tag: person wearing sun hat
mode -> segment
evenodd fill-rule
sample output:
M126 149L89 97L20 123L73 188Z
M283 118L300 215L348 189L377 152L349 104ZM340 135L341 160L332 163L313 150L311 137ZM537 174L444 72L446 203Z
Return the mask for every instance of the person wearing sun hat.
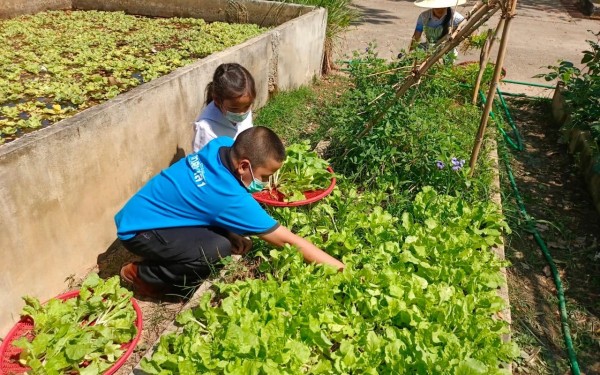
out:
M452 7L459 5L465 4L467 0L416 0L414 4L419 7L429 8L419 15L409 50L411 50L418 46L424 49L427 49L433 46L451 31L450 30L457 27L465 18L460 13L453 11ZM420 43L421 37L424 32L425 36L425 43ZM454 57L456 57L456 51L453 51Z

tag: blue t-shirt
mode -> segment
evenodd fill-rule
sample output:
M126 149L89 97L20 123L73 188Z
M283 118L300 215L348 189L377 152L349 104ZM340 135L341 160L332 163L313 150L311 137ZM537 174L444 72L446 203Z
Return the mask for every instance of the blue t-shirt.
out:
M200 151L180 160L151 179L139 192L135 194L115 216L118 237L124 241L133 238L137 233L148 230L178 227L205 226L214 226L226 229L240 235L267 233L277 228L278 224L259 204L227 167L218 151L223 147L231 147L234 141L228 137L220 137L211 141Z

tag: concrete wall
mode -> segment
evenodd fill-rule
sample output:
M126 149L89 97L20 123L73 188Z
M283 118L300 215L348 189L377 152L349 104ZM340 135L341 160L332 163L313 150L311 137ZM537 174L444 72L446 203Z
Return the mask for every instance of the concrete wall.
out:
M31 14L47 10L71 9L72 4L72 0L0 0L0 18L8 18L26 14Z
M192 122L204 106L204 90L217 66L224 62L239 62L251 71L257 83L257 108L268 100L269 88L287 90L308 83L320 73L325 30L326 10L317 9L242 44L213 55L139 87L54 125L30 134L0 147L0 257L3 267L0 277L0 336L4 335L15 321L22 306L21 296L28 294L44 300L57 294L65 288L65 278L71 275L80 276L95 264L98 255L104 253L116 238L113 216L131 196L152 176L191 150Z
M218 21L241 23L252 23L267 26L279 25L306 13L310 12L313 8L292 4L285 4L277 2L240 0L236 1L225 0L97 0L72 0L74 9L90 10L121 11L128 13L148 16L163 17L186 17L201 18L209 22Z

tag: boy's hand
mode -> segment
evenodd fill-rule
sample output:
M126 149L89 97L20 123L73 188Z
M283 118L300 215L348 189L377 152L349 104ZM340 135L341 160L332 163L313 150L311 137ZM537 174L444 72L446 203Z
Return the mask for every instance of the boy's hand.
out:
M307 262L311 262L331 265L341 271L345 268L344 264L340 261L318 248L309 241L293 233L285 227L280 225L277 229L272 232L260 236L260 238L276 246L282 246L286 243L297 247L300 251Z
M245 255L251 250L252 246L252 241L248 238L240 236L229 231L228 235L228 239L230 240L232 247L231 252L235 255Z

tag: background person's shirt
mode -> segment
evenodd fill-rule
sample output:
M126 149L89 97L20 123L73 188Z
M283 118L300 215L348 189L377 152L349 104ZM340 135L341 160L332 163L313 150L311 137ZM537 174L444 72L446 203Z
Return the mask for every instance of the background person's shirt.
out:
M244 121L235 124L228 120L216 106L213 100L205 108L194 122L194 138L192 146L193 152L197 152L212 140L218 137L225 136L235 139L239 133L253 126L252 119L252 110Z
M443 22L445 15L440 19L436 18L431 9L430 9L423 12L419 15L415 29L415 31L420 32L424 32L426 41L429 43L435 43L439 40L441 35L443 31ZM450 26L454 28L458 26L465 18L458 12L454 12L454 16Z
M198 153L191 154L177 162L154 177L138 192L133 196L115 216L118 237L123 240L131 239L139 232L156 229L179 227L202 226L214 226L225 229L240 235L265 234L275 230L279 225L257 202L231 170L231 162L224 159L230 154L227 152L233 143L233 138L221 137L212 141Z

